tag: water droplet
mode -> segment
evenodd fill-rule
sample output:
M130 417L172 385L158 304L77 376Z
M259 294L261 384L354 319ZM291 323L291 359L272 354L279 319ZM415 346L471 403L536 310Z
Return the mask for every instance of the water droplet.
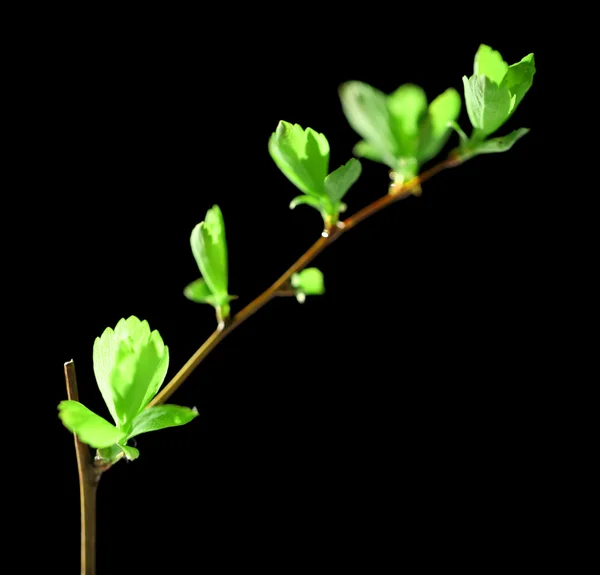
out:
M321 237L328 238L329 236L329 232L326 230L324 230L321 235L323 236Z

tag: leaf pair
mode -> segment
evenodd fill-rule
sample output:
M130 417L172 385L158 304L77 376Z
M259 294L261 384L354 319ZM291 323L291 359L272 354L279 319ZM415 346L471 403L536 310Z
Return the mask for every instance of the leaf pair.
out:
M354 147L354 154L385 164L395 172L400 183L416 176L422 164L437 156L447 141L450 134L449 124L458 118L461 107L461 101L458 92L451 87L436 98L429 105L423 88L413 84L404 84L391 94L387 95L366 83L352 81L341 85L339 93L344 113L350 125L363 139Z
M503 59L499 52L486 45L482 44L477 51L474 62L474 74L469 78L463 77L465 99L468 115L474 130L470 140L462 134L462 157L466 158L483 153L503 152L509 150L516 141L530 131L525 128L521 128L501 138L485 139L508 121L532 85L535 72L534 53L527 55L521 61L509 66Z
M220 207L216 205L207 211L205 220L196 225L191 233L190 242L193 254L201 273L202 277L189 284L184 290L184 295L189 299L198 303L206 303L215 307L219 321L227 318L230 314L229 302L235 297L228 294L228 255L224 220Z
M339 214L345 207L341 200L361 174L361 163L353 158L333 172L328 174L330 149L326 136L310 128L304 129L297 124L280 121L269 141L269 152L275 163L283 173L304 195L296 197L290 204L291 210L302 203L311 206L320 212L327 225L336 224Z
M114 421L115 426L77 401L65 400L58 405L59 416L65 426L79 437L81 441L99 449L113 448L115 454L125 453L128 459L134 459L140 454L136 449L127 445L128 440L142 433L185 424L197 416L197 411L184 407L169 405L146 407L158 391L166 376L169 362L169 353L158 331L151 331L147 321L141 321L134 316L118 321L115 329L107 328L94 344L93 353L93 363L96 380L105 403Z

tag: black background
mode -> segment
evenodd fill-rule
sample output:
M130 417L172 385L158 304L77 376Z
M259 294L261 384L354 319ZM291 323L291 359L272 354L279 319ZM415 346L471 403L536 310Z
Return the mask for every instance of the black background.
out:
M43 356L33 362L47 420L44 458L53 461L37 494L36 529L43 531L43 569L76 574L79 556L79 502L73 441L56 416L56 404L66 397L62 363L75 359L82 403L108 418L92 373L92 346L96 336L123 317L135 314L160 331L171 352L170 379L215 327L213 308L193 304L182 296L183 286L200 276L189 247L190 231L217 202L225 216L230 256L230 291L240 296L235 312L270 285L321 234L321 217L308 207L287 210L296 191L268 157L267 140L280 119L312 127L328 136L332 169L347 161L358 138L345 121L336 91L341 83L355 78L390 92L406 81L423 85L431 99L452 85L462 93L461 77L472 73L473 57L480 42L491 44L510 64L535 51L538 71L532 89L500 135L525 125L532 131L505 154L480 156L425 183L422 197L398 202L340 239L314 261L325 273L327 292L300 305L292 299L274 301L226 338L170 401L198 408L200 416L189 425L139 437L140 460L120 463L102 477L98 498L98 575L125 573L221 573L243 569L277 573L311 569L381 572L384 565L466 565L482 552L481 566L532 543L527 527L533 514L539 519L543 494L537 469L545 441L538 426L539 389L519 360L536 354L531 335L538 313L538 290L534 281L542 240L534 225L545 197L539 181L546 135L541 110L547 79L543 48L526 28L493 32L467 26L440 34L426 23L394 25L390 15L378 13L378 24L357 23L346 32L329 23L297 26L274 10L272 27L258 31L249 21L260 14L235 12L235 21L187 20L115 23L100 30L84 25L51 37L32 59L31 81L37 89L32 141L39 158L37 177L50 184L36 202L35 232L41 248L28 264L40 283L29 284L30 310L43 327ZM346 197L350 214L387 192L386 167L363 160L363 175ZM469 133L465 106L459 123ZM454 134L445 152L458 143Z

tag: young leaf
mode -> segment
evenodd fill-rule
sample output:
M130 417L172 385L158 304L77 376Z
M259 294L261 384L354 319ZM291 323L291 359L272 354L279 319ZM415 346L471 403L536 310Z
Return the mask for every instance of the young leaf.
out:
M523 58L521 61L508 67L507 72L503 80L502 85L508 89L514 99L514 103L511 109L511 114L513 113L527 92L531 88L533 81L533 77L536 71L535 66L534 54L532 53Z
M508 70L508 66L498 51L493 50L490 46L482 44L477 51L474 62L474 74L480 76L484 75L497 84L500 85L504 78Z
M226 305L229 300L228 291L228 258L224 219L220 208L216 205L208 210L204 221L195 226L191 235L190 242L193 254L203 278L219 306Z
M137 416L133 422L131 431L128 435L128 439L141 434L166 428L183 425L189 422L199 415L197 410L169 404L150 407L144 410Z
M428 108L426 117L423 120L420 127L421 133L419 144L418 157L420 163L424 163L438 155L441 150L446 143L450 135L451 124L456 121L460 113L461 107L461 99L459 93L453 88L449 88L433 100Z
M115 443L107 448L101 448L97 450L97 457L107 463L113 464L119 461L124 455L123 449L119 445Z
M473 127L483 135L489 135L498 129L507 119L514 102L508 89L504 86L500 86L485 76L474 75L469 78L463 76L465 99L468 115Z
M287 122L280 121L276 130L272 135L269 141L269 152L275 163L288 179L304 193L318 198L324 194L323 183L328 171L329 157L329 144L325 136L309 128L305 130L297 124L293 125Z
M106 448L123 439L124 433L111 424L103 418L91 411L80 403L72 400L64 400L58 405L59 413L59 417L63 423L72 433L76 434L81 441L95 448Z
M324 209L323 198L317 198L313 196L304 195L295 197L290 203L289 208L293 210L299 205L305 204L315 208L315 209L322 210Z
M465 153L464 159L480 154L493 153L498 153L508 151L516 142L518 140L529 132L529 129L525 128L521 128L510 133L506 136L488 139L482 142L476 143L473 147L468 149Z
M377 151L377 149L368 142L364 140L360 140L354 147L353 150L353 154L357 156L377 162L381 163L386 164L386 162L382 155Z
M534 55L530 54L524 57L521 61L509 66L502 58L499 53L486 45L481 45L475 57L474 68L474 75L470 78L463 77L463 81L468 114L475 131L472 136L471 141L479 141L494 132L509 119L532 84L535 71Z
M404 84L387 97L387 106L392 120L391 127L397 143L396 150L396 155L406 157L416 157L417 151L421 122L427 112L427 98L424 90L419 86L412 84Z
M207 303L213 306L216 306L216 301L205 280L201 278L192 282L185 287L184 292L185 297L197 303Z
M395 166L397 154L397 142L391 127L390 115L387 103L387 97L384 93L369 85L358 81L352 81L344 84L340 87L339 94L344 113L350 125L369 145L371 149L388 166Z
M138 458L140 454L139 450L137 448L121 444L119 444L119 446L124 453L127 459L131 461L132 461Z
M291 284L293 288L302 293L308 295L322 295L325 291L323 274L318 268L312 267L311 268L307 268L298 273L293 274L291 280Z
M107 328L101 336L95 340L93 352L94 371L99 388L115 422L119 428L126 430L134 418L157 393L167 373L169 361L169 352L157 330L151 332L147 321L141 321L135 316L118 321L115 329Z
M448 122L455 121L459 114L461 103L459 94L451 88L439 96L428 107L426 94L422 88L413 84L404 84L388 96L366 84L358 82L349 82L340 89L343 109L349 123L364 139L354 146L355 155L386 164L393 172L394 185L390 189L390 193L402 186L402 183L418 175L420 165L437 155L445 144L450 134Z
M360 175L362 168L360 162L353 157L345 164L341 166L325 178L324 185L326 194L334 204L340 202L351 186L356 182Z

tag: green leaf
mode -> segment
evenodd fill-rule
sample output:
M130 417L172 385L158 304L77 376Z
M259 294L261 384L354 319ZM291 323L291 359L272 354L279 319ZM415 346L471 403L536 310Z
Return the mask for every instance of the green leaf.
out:
M119 461L124 455L123 449L117 443L107 448L101 448L97 450L96 457L102 459L104 463L108 463L113 464Z
M459 93L453 88L449 88L433 100L428 108L426 117L422 123L418 157L421 164L437 156L447 141L450 135L451 123L455 122L460 114L461 106L461 99Z
M493 50L490 46L482 44L477 51L474 62L474 75L485 75L496 84L500 85L504 78L508 70L508 66L498 51Z
M387 97L387 106L392 120L391 127L398 145L395 151L397 156L403 156L412 157L416 156L419 140L421 122L427 111L427 98L424 90L419 86L412 84L404 84Z
M269 141L269 152L275 163L288 179L305 194L317 197L324 195L324 180L328 172L329 156L330 149L326 137L311 128L304 129L297 124L293 125L287 122L280 121L276 130L272 135Z
M510 150L517 141L529 132L529 129L525 128L521 128L512 132L505 136L490 139L476 143L474 147L467 150L465 159L476 155L490 153L498 153Z
M385 164L386 163L384 159L378 151L369 143L367 141L361 140L354 146L353 151L354 155L371 160L377 162Z
M322 199L312 196L304 195L302 196L298 196L290 202L289 208L293 210L299 205L305 204L315 208L320 211L324 208L323 204Z
M72 433L76 434L81 441L95 448L107 448L119 441L124 437L124 433L118 429L106 420L93 412L80 403L72 400L64 400L58 405L59 413L59 417L63 423Z
M197 303L206 303L216 307L216 301L205 280L201 278L192 282L185 287L184 292L185 297Z
M137 448L121 444L119 444L120 449L121 448L125 455L128 460L132 461L138 458L140 454L139 450Z
M370 145L372 149L384 163L391 167L395 165L397 153L397 142L391 127L391 120L387 102L387 97L384 93L369 85L358 81L352 81L344 84L340 87L339 94L344 114L351 127Z
M340 202L351 186L356 182L360 175L362 168L360 162L353 158L346 163L327 176L324 183L326 193L330 200L335 203Z
M466 106L469 118L474 128L484 135L489 135L495 131L508 119L510 111L514 103L510 93L505 86L500 86L485 76L472 75L469 79L464 75L463 80Z
M455 131L458 135L460 139L461 148L464 148L469 143L469 139L465 133L461 128L456 121L452 121L454 122L449 122L449 127Z
M508 71L501 85L506 87L514 98L514 102L509 113L513 113L527 92L531 88L533 81L533 77L536 71L535 66L534 54L532 53L523 58L521 61L508 67Z
M144 410L136 417L133 423L132 429L128 436L130 438L145 433L155 431L166 428L183 425L189 422L199 415L197 410L169 404L150 407Z
M318 268L313 267L307 268L298 273L293 274L291 280L291 284L294 289L307 295L322 295L325 291L323 273Z
M228 255L224 220L220 207L216 205L207 211L205 220L194 227L190 239L192 251L203 278L211 291L217 305L225 305L228 301Z
M133 419L157 393L166 376L169 362L169 353L158 331L151 331L147 321L141 321L135 316L118 321L115 329L107 328L101 336L95 340L93 352L94 371L99 388L115 422L120 429L127 429Z

